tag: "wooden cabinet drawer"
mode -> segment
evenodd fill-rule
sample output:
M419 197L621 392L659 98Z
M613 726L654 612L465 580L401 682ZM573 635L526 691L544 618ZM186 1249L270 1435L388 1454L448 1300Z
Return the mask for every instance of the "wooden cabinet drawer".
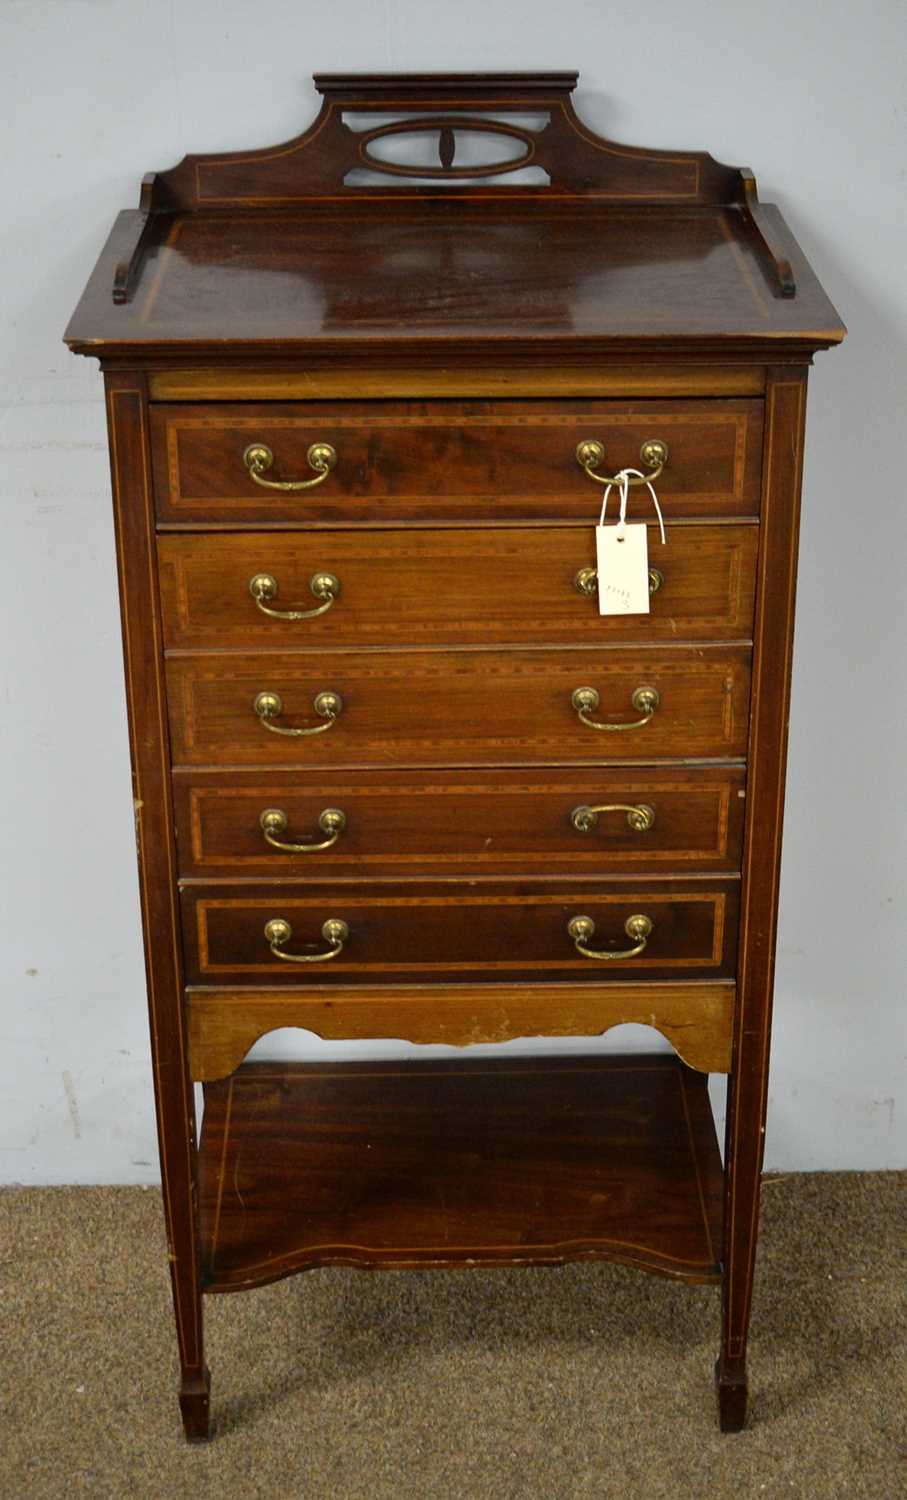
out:
M313 879L395 875L450 876L509 874L515 870L550 874L648 873L734 870L739 866L744 804L744 769L701 767L689 770L559 771L538 768L529 779L524 772L437 772L427 775L390 771L331 775L303 772L263 779L239 772L177 775L174 789L180 868L183 877L266 875ZM331 847L291 853L267 843L262 827L263 813L271 837L281 844L322 844L333 835L336 820L318 818L333 808L343 813L343 825ZM604 805L615 810L590 815L581 811Z
M608 473L641 465L640 446L653 437L668 444L668 461L657 486L667 520L683 516L739 516L759 513L763 403L759 400L616 401L576 399L517 401L381 401L154 405L151 414L153 469L159 521L170 524L387 523L417 520L480 521L569 519L590 524L596 519L602 495L576 462L576 444L590 438L602 442ZM316 488L288 493L258 486L243 462L244 451L252 443L269 447L274 461L261 478L282 481L316 478L306 456L312 443L330 444L336 451L336 466Z
M328 766L574 763L667 758L735 758L745 754L750 657L747 647L703 647L597 651L325 652L318 657L280 653L170 656L166 665L172 753L175 764ZM322 732L294 738L267 728L253 707L261 692L277 695L283 711L268 722L286 729L326 726ZM573 706L573 692L586 686L600 695L594 722L637 726L611 732L588 727ZM314 704L326 690L340 696L343 708L333 721L316 712ZM633 699L640 689L656 689L660 703L648 719Z
M585 533L574 528L521 528L299 533L162 535L158 539L165 644L184 649L256 645L319 649L325 645L517 644L598 643L631 640L697 640L746 639L751 635L758 531L755 526L673 526L663 547L656 528L649 533L650 565L660 574L648 616L601 617L597 597L577 590L577 571L596 565L593 526ZM259 585L265 609L312 612L327 602L313 583L321 574L332 574L340 588L326 613L289 621L264 614L249 589L252 579L263 577L274 583Z
M731 977L736 949L738 883L732 880L709 883L690 881L596 884L497 883L410 887L362 885L253 888L189 886L182 893L187 983L207 984L354 985L415 978L487 983L491 975L501 979L578 978L599 982L607 975L658 977ZM328 919L342 920L349 929L340 952L325 961L294 962L275 956L265 926L276 919L289 925L290 937L273 939L281 952L314 955L332 951L321 930ZM595 929L585 944L593 951L612 951L618 956L608 961L580 955L567 925L577 915L591 918ZM640 942L627 932L626 923L639 915L648 918L652 926L642 951L623 957Z

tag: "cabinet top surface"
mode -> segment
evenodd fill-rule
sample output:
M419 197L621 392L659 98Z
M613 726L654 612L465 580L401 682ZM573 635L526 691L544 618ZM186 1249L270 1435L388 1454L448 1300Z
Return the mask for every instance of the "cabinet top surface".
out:
M784 345L808 351L841 341L845 329L776 208L759 203L752 175L697 153L650 151L615 145L592 134L571 109L572 74L316 78L324 103L314 125L290 143L241 155L191 156L168 172L146 176L139 210L121 212L64 337L77 352L156 359L234 353L264 356L420 348L447 355L543 346L548 352L646 352L655 347L765 351Z

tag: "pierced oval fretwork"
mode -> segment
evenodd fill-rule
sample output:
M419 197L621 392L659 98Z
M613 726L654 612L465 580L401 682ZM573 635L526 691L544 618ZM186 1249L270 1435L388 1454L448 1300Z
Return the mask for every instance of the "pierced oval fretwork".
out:
M433 117L417 121L409 119L378 127L361 135L358 144L358 155L363 164L372 170L391 175L436 180L466 179L494 177L524 168L534 157L536 146L535 135L521 127L487 120L450 117ZM431 134L437 138L438 167L421 164L407 164L396 161L371 149L375 141L406 136L423 137ZM461 133L490 137L501 137L519 144L523 149L482 164L455 165L457 138Z

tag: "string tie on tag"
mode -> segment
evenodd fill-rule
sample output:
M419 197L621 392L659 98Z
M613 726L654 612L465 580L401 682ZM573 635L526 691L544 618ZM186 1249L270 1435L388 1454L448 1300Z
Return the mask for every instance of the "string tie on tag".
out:
M604 525L608 499L614 483L618 484L620 496L620 505L617 532L618 537L623 538L626 526L626 514L631 476L643 479L650 493L654 505L658 520L662 545L667 545L662 514L658 499L652 483L646 479L640 470L627 468L619 471L614 480L606 485L603 496L599 525Z

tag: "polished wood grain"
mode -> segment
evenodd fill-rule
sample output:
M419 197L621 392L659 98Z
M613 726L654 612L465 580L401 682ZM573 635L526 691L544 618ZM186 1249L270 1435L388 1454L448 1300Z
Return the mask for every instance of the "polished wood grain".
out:
M153 402L250 400L385 399L392 397L485 397L508 398L538 395L568 397L715 397L763 395L765 387L764 367L736 362L729 351L723 363L701 364L641 360L592 365L567 354L541 376L537 361L510 363L501 360L471 369L383 364L377 354L366 367L337 358L308 360L303 370L268 362L234 367L226 360L207 368L153 368L148 375L148 391Z
M627 402L589 401L290 403L155 406L152 415L155 486L161 523L209 522L318 524L428 522L574 521L594 525L601 506L602 487L592 484L575 459L577 443L596 437L604 446L608 473L640 465L640 448L647 439L660 438L669 445L668 462L657 486L666 517L755 515L758 511L762 407L761 401ZM268 479L293 480L315 477L305 457L312 442L329 442L338 453L337 466L317 489L289 494L260 488L242 463L247 444L266 443L275 455Z
M213 1291L252 1285L325 1260L377 1265L553 1262L600 1255L723 1286L718 1416L725 1431L742 1426L766 1101L795 570L806 370L815 352L846 332L776 208L760 203L752 174L696 153L623 147L593 134L573 112L571 74L321 76L322 115L280 147L197 156L145 179L139 209L119 215L65 336L71 349L99 358L106 373L158 1128L187 1437L208 1434L208 1380L202 1345L200 1268ZM671 528L663 591L640 621L602 621L572 588L573 544L587 550L600 498L572 456L579 438L600 438L610 466L636 465L642 440L663 436L671 456L657 487ZM288 1024L334 1041L375 1036L462 1046L525 1036L597 1034L626 1021L654 1026L702 1075L675 1060L424 1066L232 1071L259 1037ZM343 578L337 606L299 633L255 613L244 569L278 572L281 602L305 600L310 562ZM566 906L578 897L612 945L643 896L657 922L650 948L613 966L567 953ZM317 862L262 847L259 797L285 807L294 834L338 802L349 814L343 838ZM289 497L255 487L241 460L253 437L275 449L274 477L307 477L306 449L316 436L335 442L340 462L322 487ZM350 944L328 964L294 967L261 950L266 915L289 915L298 941L316 943L326 915L350 918ZM312 724L315 692L341 691L344 713L324 735L294 740L268 733L251 711L259 689L284 695L284 724ZM573 687L601 692L600 720L627 721L634 687L657 686L663 699L651 724L617 735L584 728L569 705ZM641 836L607 814L587 840L568 826L573 804L625 798L655 807L653 828ZM427 182L378 160L416 121L438 154ZM703 1070L729 1071L723 1236L718 1207L721 1177ZM504 172L466 179L464 146L477 143L493 112ZM196 1148L192 1079L209 1081L201 1149Z
M670 526L663 546L656 523L648 530L649 560L664 580L650 599L649 615L605 616L599 614L598 597L580 594L574 582L578 569L596 565L593 521L597 520L598 495L592 490L594 516L585 535L571 528L379 531L363 535L353 531L164 535L157 541L166 646L181 649L273 646L288 649L356 645L608 644L613 641L743 640L751 637L758 530L753 526ZM340 592L328 613L301 621L284 621L261 614L249 589L250 578L264 571L276 579L279 593L267 605L275 610L314 610L322 601L312 596L310 579L325 570L340 580ZM649 520L653 509L646 491L644 500L634 497L629 517Z
M152 357L224 353L224 340L240 342L257 358L305 341L315 351L341 343L360 353L379 340L384 353L430 342L542 341L552 355L586 338L592 358L648 341L668 350L749 344L767 355L779 335L813 348L840 340L841 322L776 209L760 203L752 173L716 163L704 153L651 151L603 140L577 119L569 99L572 84L526 89L512 80L492 90L465 78L457 86L392 92L383 102L403 127L407 113L439 136L440 160L435 180L374 178L368 157L374 142L348 125L346 115L373 110L386 83L361 95L325 86L323 111L308 131L274 148L186 158L177 168L145 178L139 210L121 214L65 336L77 350ZM488 112L531 153L506 167L530 164L548 180L540 184L457 180L453 152L458 134L474 128L475 110ZM500 118L525 109L527 100L549 118L540 134ZM366 167L366 183L349 175Z
M385 363L474 363L480 349L491 358L560 360L581 348L589 362L651 355L659 347L668 358L722 356L733 348L741 363L777 361L779 350L802 357L842 341L845 328L777 209L766 203L762 215L796 275L798 297L775 296L739 208L579 208L457 203L439 214L430 204L373 204L368 210L347 203L320 214L266 209L248 215L221 209L159 217L149 243L136 299L120 307L110 301L115 271L136 240L137 214L121 212L65 336L73 351L119 362L211 364L231 345L231 360L356 359L363 364L377 353Z
M748 797L743 875L743 929L739 961L733 1073L729 1086L726 1134L726 1265L723 1286L723 1335L717 1374L720 1419L723 1430L737 1431L745 1424L747 1401L746 1351L752 1296L768 1094L769 1057L788 727L791 708L791 677L807 372L769 371L764 479L764 515L757 597L755 660L756 674L749 744Z
M481 199L528 197L538 203L549 196L548 184L541 188L508 177L528 163L550 181L550 196L624 202L638 200L704 203L746 202L739 169L721 165L705 153L649 150L618 145L595 135L575 114L571 98L578 74L567 72L511 73L496 74L315 74L312 80L324 103L312 127L290 142L261 150L186 157L178 166L156 177L154 197L175 207L198 208L213 204L322 203L342 196L361 201L376 197L412 198L413 178L420 197L461 197L465 180ZM436 136L437 160L410 165L387 157L376 142L398 133ZM458 136L470 130L497 137L490 165L461 165L457 157ZM373 117L377 99L386 111L400 112L400 120L377 123ZM353 183L349 172L370 167L380 171L359 172L367 181Z
M338 995L336 986L316 984L301 989L192 987L186 995L190 1066L194 1080L222 1079L235 1070L256 1041L270 1032L286 1027L303 1028L326 1040L393 1038L416 1043L439 1043L460 1047L509 1041L522 1037L559 1036L590 1037L627 1022L651 1026L667 1039L687 1065L706 1073L727 1073L730 1066L735 986L725 981L666 981L608 979L595 983L561 982L535 983L362 985Z
M747 647L678 647L656 649L393 652L324 652L318 659L285 653L171 656L166 664L173 760L178 765L291 765L310 768L394 765L437 766L599 762L676 757L731 758L745 753L748 714L749 652ZM324 723L311 706L317 694L327 689L342 695L344 709L325 733L294 739L266 730L253 710L254 698L262 689L279 693L285 707L280 723L298 728ZM631 698L638 686L656 687L662 701L648 724L618 732L598 731L580 722L570 702L573 690L588 685L600 692L599 720L621 724L640 720Z
M492 974L512 983L546 977L598 982L607 974L660 978L732 978L737 944L738 881L707 881L640 881L619 884L528 881L486 882L480 890L466 883L420 884L417 888L367 884L240 887L183 886L182 895L185 974L188 983L353 986L378 980L401 983L422 975L443 982L483 982ZM654 926L643 954L601 962L578 955L566 928L571 916L589 915L597 926L591 947L619 953L633 946L624 924L636 912L649 916ZM312 955L329 949L320 932L327 918L340 918L350 926L343 952L328 962L293 963L273 956L263 929L271 918L285 918L294 930L286 952Z
M207 1291L230 1291L273 1281L295 1270L330 1263L403 1269L471 1265L549 1265L588 1259L612 1259L690 1281L717 1282L721 1266L720 1163L704 1076L665 1056L446 1063L247 1065L225 1083L207 1084L200 1164L201 1262Z
M746 779L741 766L700 767L689 769L578 770L486 771L479 777L469 771L320 773L301 771L268 776L237 771L176 774L173 789L181 877L196 878L252 876L323 879L393 876L467 875L476 878L529 870L554 875L684 872L731 872L739 869ZM327 837L317 822L323 810L338 807L344 812L347 824L334 846L311 853L285 853L267 844L260 825L261 813L272 807L286 812L288 825L283 842L321 842ZM601 814L589 832L577 831L570 818L577 806L644 805L654 814L651 828L633 828L625 811Z
M234 361L340 357L366 364L377 346L386 363L482 364L483 357L551 361L582 351L592 363L659 349L669 358L723 356L732 348L742 364L775 360L784 340L786 357L839 343L846 331L777 209L765 204L761 215L792 268L800 291L793 299L774 294L739 208L596 207L457 203L440 212L425 203L392 205L379 201L368 205L342 204L314 216L291 208L242 213L214 209L159 217L149 240L137 295L124 306L114 306L110 294L117 267L134 244L140 221L134 212L120 214L66 335L72 350L113 361L206 365L225 356Z
M153 507L149 464L146 392L140 371L107 376L106 392L136 832L157 1130L160 1150L162 1192L181 1373L179 1396L186 1436L194 1441L207 1436L210 1378L204 1357L201 1305L197 1263L196 1154L195 1104L188 1070L185 1016L181 1005L182 974L159 604L153 532Z

